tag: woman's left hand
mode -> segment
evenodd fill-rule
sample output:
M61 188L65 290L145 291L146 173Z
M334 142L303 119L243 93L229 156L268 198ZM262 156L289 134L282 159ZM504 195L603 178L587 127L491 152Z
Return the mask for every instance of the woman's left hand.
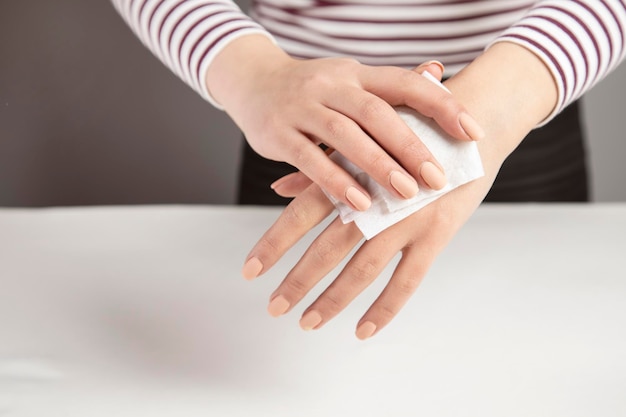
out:
M355 335L361 339L368 338L387 325L400 310L419 285L435 258L482 201L492 182L489 177L468 184L453 191L362 244L328 288L304 311L299 325L305 330L318 329L338 314L360 293L379 276L388 263L401 251L402 256L384 290L359 321ZM361 232L354 223L343 224L338 216L315 240L271 296L268 311L273 316L279 316L288 312L353 250L363 239ZM311 184L289 204L274 224L264 235L250 253L244 272L247 278L253 278L260 265L262 272L269 270L297 241L334 211L334 207L316 184Z

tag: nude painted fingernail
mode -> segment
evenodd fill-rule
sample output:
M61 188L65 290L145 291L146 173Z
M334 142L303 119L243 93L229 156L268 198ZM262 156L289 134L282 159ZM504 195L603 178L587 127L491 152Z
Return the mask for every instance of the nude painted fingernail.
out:
M299 324L302 329L307 331L311 330L321 323L322 319L321 315L317 311L313 310L306 313L301 319Z
M438 190L442 189L447 183L447 179L444 173L434 164L431 162L427 161L422 164L420 170L420 174L423 179L428 185L431 189Z
M356 335L358 339L363 340L367 339L373 335L377 328L375 324L369 321L367 321L358 326L358 327L356 331Z
M285 182L288 179L285 177L283 177L279 179L270 184L270 188L273 190L274 190Z
M467 113L462 113L459 117L459 122L461 126L465 132L472 140L477 141L483 139L485 136L485 132L475 119Z
M298 173L292 173L287 175L286 175L273 182L270 186L270 188L274 190L282 185L289 180L295 175Z
M368 209L371 204L371 199L354 186L350 186L346 191L345 195L347 200L359 211L364 211Z
M272 299L268 306L267 310L269 314L273 317L278 317L284 314L290 307L290 303L281 294Z
M263 269L263 265L259 259L255 257L252 257L245 263L242 269L242 275L245 279L250 280L257 277Z
M435 65L439 67L441 71L442 75L444 71L445 70L444 65L440 62L436 60L432 60L427 62L426 61L423 65L422 63L423 66Z
M394 189L401 195L405 198L410 198L416 195L419 190L417 182L413 179L402 173L397 171L393 171L390 175L389 180Z

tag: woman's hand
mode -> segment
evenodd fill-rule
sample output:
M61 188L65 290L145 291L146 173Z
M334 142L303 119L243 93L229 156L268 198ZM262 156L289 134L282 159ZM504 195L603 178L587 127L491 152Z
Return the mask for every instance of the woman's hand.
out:
M399 311L416 289L436 257L480 203L492 184L493 176L489 176L461 187L384 231L361 245L329 287L305 310L299 324L305 330L318 329L338 314L360 293L376 279L398 252L403 254L384 290L359 321L355 335L361 339L368 338L388 324ZM267 312L276 317L287 313L362 241L362 234L354 223L345 224L337 217L315 240L271 296ZM268 230L250 253L250 257L243 273L249 278L255 275L246 269L262 266L263 270L268 270L304 235L333 212L334 207L316 184L312 184L290 203L272 227Z
M253 149L266 158L290 163L333 196L358 210L369 208L370 198L365 189L345 171L330 160L318 145L322 143L337 150L395 195L402 198L414 197L420 187L436 187L445 182L445 175L429 151L393 110L393 105L406 105L429 117L433 117L452 136L462 140L479 139L484 133L461 104L449 94L416 72L395 67L373 67L363 65L352 59L340 58L297 60L290 57L263 36L246 36L233 42L217 56L207 75L207 82L212 94L242 130ZM439 63L428 67L439 78L443 73Z
M550 73L539 59L520 46L503 43L495 45L458 75L445 83L454 95L467 105L487 129L485 140L478 143L486 176L452 191L361 245L335 280L304 312L299 324L306 329L317 329L334 317L370 283L375 279L398 252L403 254L386 288L360 320L355 334L362 339L372 336L386 325L397 314L424 277L431 263L478 206L490 188L502 163L531 129L550 113L556 101L556 87ZM343 224L336 218L315 240L270 298L268 310L271 315L276 316L289 312L318 281L339 264L362 239L360 232L353 223ZM269 270L290 247L313 227L333 212L333 207L318 186L313 183L296 197L251 251L242 271L245 278L251 279Z

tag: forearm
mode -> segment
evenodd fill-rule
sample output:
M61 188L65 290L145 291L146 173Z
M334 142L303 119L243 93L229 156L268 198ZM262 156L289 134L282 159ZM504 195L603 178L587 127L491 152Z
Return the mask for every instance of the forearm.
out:
M501 33L495 42L505 41L515 43L531 51L543 61L555 79L558 94L556 105L544 122L549 121L568 105L583 95L623 61L625 56L626 1L622 0L541 0L529 9L525 17Z
M260 26L243 13L232 0L174 0L170 1L150 0L111 0L116 9L143 44L171 70L187 84L207 100L218 105L209 94L205 82L205 74L220 51L233 41L243 36L255 34L268 38L271 36Z

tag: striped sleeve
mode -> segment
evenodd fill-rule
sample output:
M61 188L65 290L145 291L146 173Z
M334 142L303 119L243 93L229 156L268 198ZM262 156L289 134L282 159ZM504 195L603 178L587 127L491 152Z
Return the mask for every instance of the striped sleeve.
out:
M546 0L537 2L522 19L503 32L495 42L506 41L517 43L533 51L548 67L557 83L558 93L558 102L553 112L542 124L546 123L559 113L562 109L582 95L608 74L624 59L625 51L626 5L625 0Z
M256 33L265 35L272 39L271 35L248 17L232 0L111 0L115 8L146 47L171 70L205 99L216 107L222 108L210 95L206 84L205 75L213 59L229 42L241 36Z

